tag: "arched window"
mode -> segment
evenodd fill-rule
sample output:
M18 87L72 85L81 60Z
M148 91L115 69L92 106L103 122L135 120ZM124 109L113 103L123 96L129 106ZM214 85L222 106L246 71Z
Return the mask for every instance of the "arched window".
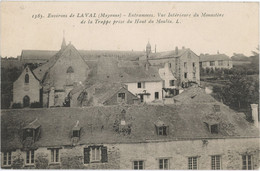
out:
M29 75L27 73L25 76L25 83L29 83Z
M74 73L74 71L72 67L71 66L67 69L67 73Z

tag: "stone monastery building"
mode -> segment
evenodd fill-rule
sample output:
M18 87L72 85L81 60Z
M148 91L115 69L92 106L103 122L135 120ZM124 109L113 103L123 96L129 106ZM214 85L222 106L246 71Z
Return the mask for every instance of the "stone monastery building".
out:
M176 103L167 105L154 105L150 104L138 105L124 105L98 106L82 108L51 108L37 109L3 110L1 118L1 136L2 168L27 169L31 168L38 169L150 169L191 170L195 169L204 170L243 170L258 169L260 161L259 156L259 129L253 124L246 121L244 116L235 112L205 93L205 89L190 87L184 92L176 96ZM257 113L257 105L253 105L253 111Z
M152 103L153 102L163 102L183 91L183 89L188 87L193 84L199 84L200 80L199 73L199 57L189 49L182 48L181 50L175 49L175 51L157 53L152 53L149 41L145 52L125 52L103 51L78 51L70 42L67 46L64 38L59 52L47 51L23 50L20 60L24 62L26 67L18 79L14 82L13 89L13 103L19 103L24 107L28 107L33 103L39 103L41 107L64 106L71 106L98 105L92 100L99 98L95 92L96 88L89 88L98 83L120 84L131 94L136 97L126 98L124 93L118 94L119 101L127 104L134 99L138 99L142 102ZM36 69L30 70L30 64L35 64L39 65ZM97 104L104 105L102 102Z
M64 39L61 48L58 52L48 51L23 51L20 60L24 62L25 67L19 78L13 84L13 104L22 103L23 109L9 109L1 111L1 168L8 169L124 169L207 170L251 170L260 168L259 130L258 105L252 103L253 124L247 121L244 114L235 112L222 103L217 101L200 86L199 67L199 57L189 49L185 48L167 52L153 52L149 42L145 52L88 51L77 50L70 42L67 46ZM44 108L31 109L36 103ZM34 69L35 64L39 65Z

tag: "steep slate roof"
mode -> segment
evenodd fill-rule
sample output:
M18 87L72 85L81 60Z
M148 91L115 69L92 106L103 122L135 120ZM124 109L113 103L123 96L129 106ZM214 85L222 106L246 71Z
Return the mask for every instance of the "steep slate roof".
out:
M207 94L206 94L205 90L199 87L193 87L195 86L191 87L190 87L180 94L176 96L173 97L174 101L177 103L185 104L202 103L206 103L211 102L211 103L216 101L213 97Z
M121 81L125 83L137 82L144 81L162 81L161 77L160 76L157 68L152 66L149 66L147 71L146 68L142 66L137 66L139 67L121 67L120 70L128 75L124 77L121 77Z
M48 60L57 53L57 51L53 51L41 50L22 50L21 56L21 60Z
M128 143L173 140L185 140L211 138L255 137L259 137L259 130L239 115L224 105L214 101L214 103L196 104L167 105L163 106L160 105L120 106L90 107L84 108L62 108L36 109L2 110L1 117L1 151L22 148L21 136L22 138L21 129L37 117L41 127L41 132L40 139L35 142L35 146L42 147L59 147L65 145L72 145L70 134L77 120L82 129L79 144L92 144L115 143ZM125 117L126 124L131 126L131 135L123 135L114 131L114 123L120 123L121 112L124 108L126 112ZM169 129L169 135L165 136L158 136L155 130L155 125L159 118ZM219 122L219 134L211 134L204 122L211 119L215 120ZM220 104L220 112L214 112L213 105Z
M200 55L200 62L207 61L212 61L225 60L226 61L231 60L227 55L223 54L219 54L207 55L202 55L204 54Z
M97 60L99 56L100 57L117 57L121 59L128 60L134 60L140 56L142 56L146 53L143 51L122 51L104 50L78 50L80 54L83 58L85 60ZM22 50L21 56L21 60L29 61L40 60L47 61L59 51L40 50Z
M105 102L114 95L120 90L126 86L124 84L116 83L108 84L110 83L105 83L105 84L93 85L94 87L95 85L95 93L93 94L98 101L98 102L103 104ZM137 96L136 99L138 99ZM125 89L127 90L126 87Z
M50 58L48 62L40 66L34 70L33 71L33 72L35 75L39 80L43 80L45 75L49 73L48 72L54 65L59 58L63 55L64 51L67 51L65 50L70 48L73 49L77 51L77 49L71 44L69 44L65 47L67 48L63 48L59 51L53 56Z
M104 58L100 58L96 65L91 72L89 76L88 83L90 84L94 84L97 82L103 81L117 83L127 83L131 82L148 81L157 81L155 82L162 81L162 80L159 75L158 69L156 67L150 66L148 67L148 71L142 64L138 65L134 61L133 64L130 68L129 66L121 67L118 66L119 62L116 60L111 58L107 58L103 57Z
M187 48L181 48L183 49L178 49L178 53L176 53L176 50L162 52L152 53L149 55L149 60L158 59L170 58L182 56L187 50L191 50ZM143 56L138 59L140 60L145 60L146 58L146 56Z

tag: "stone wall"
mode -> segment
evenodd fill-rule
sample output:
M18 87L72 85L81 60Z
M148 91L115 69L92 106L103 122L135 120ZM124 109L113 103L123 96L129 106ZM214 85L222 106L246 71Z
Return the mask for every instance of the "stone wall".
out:
M117 144L102 144L107 147L108 162L102 163L97 163L83 164L84 156L83 152L86 145L63 147L60 150L60 163L54 164L50 164L50 150L46 148L38 148L35 152L35 169L59 169L57 168L65 169L133 169L133 161L138 160L143 160L145 164L145 169L159 169L159 158L169 158L170 169L175 170L188 170L188 157L198 157L198 169L203 170L211 170L211 155L221 155L221 170L242 170L242 155L252 155L253 159L253 169L258 169L260 161L259 156L259 138L233 138L228 139L207 139L175 141L161 142ZM25 160L25 151L16 150L15 152L12 152L12 167L17 169L22 168L27 168L24 164Z
M230 169L237 170L242 170L242 155L247 153L253 155L253 161L254 169L259 168L259 139L255 138L248 139L244 138L245 139L218 139L206 140L204 144L202 140L196 140L180 141L147 143L133 144L120 144L120 151L122 155L120 157L120 169L133 169L133 160L144 160L145 164L145 169L159 169L159 158L168 158L170 162L170 169L176 170L188 170L188 157L198 156L198 169L203 170L211 170L211 155L221 155L221 160L222 164L221 169L226 170Z

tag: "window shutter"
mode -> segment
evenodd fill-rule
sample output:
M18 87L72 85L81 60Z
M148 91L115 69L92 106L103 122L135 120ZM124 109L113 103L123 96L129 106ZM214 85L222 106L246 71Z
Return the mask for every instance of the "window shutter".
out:
M159 131L157 126L155 124L155 131L157 135L159 135Z
M166 126L166 135L169 135L169 126Z
M90 148L84 148L84 164L90 163Z
M107 162L108 162L107 149L107 147L101 147L101 161L102 163Z

